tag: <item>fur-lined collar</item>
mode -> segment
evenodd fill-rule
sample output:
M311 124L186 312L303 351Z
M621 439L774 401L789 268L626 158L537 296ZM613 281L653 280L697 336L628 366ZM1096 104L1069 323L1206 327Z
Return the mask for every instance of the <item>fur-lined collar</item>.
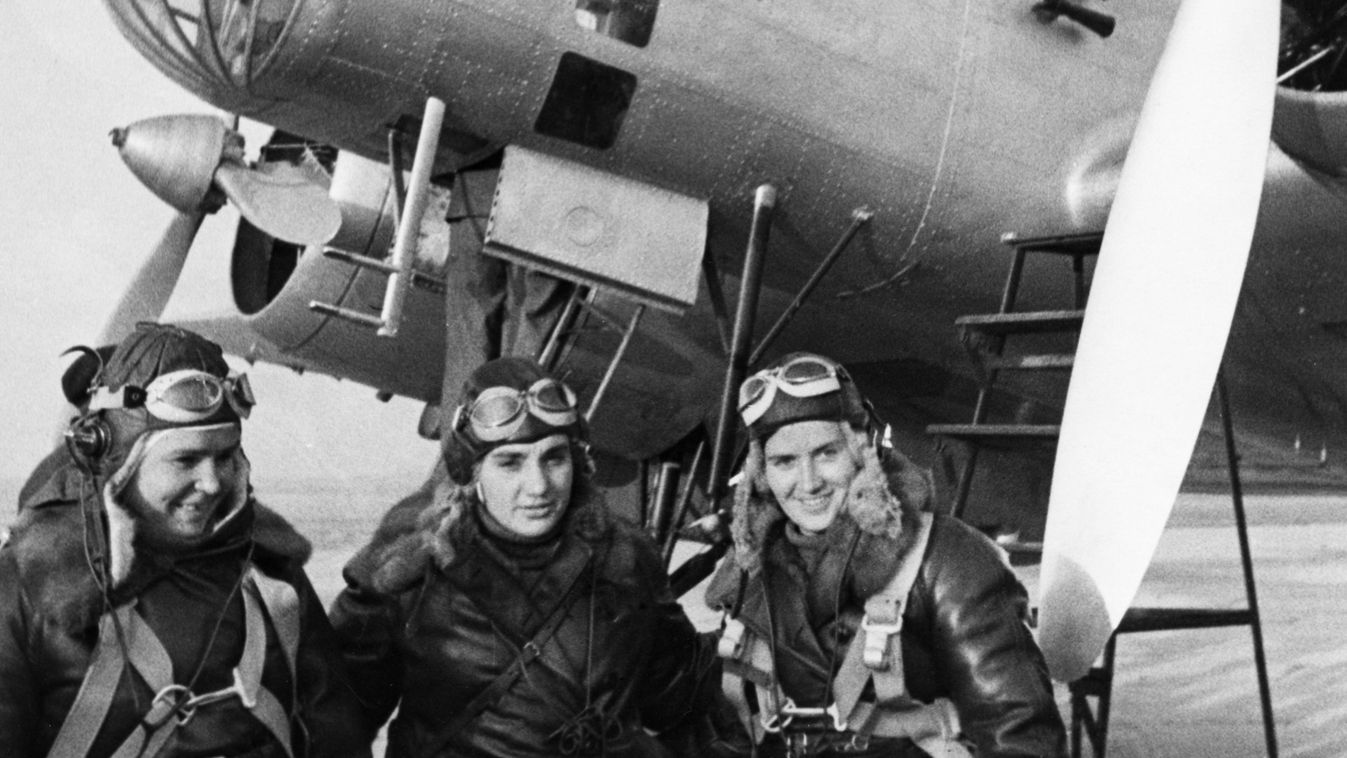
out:
M444 571L477 551L468 548L484 536L478 518L471 515L473 509L481 507L474 486L458 485L446 478L395 505L385 516L373 539L353 557L344 572L351 581L369 586L380 592L393 594L409 589L419 582L431 566ZM578 476L562 525L563 539L571 534L591 543L601 540L611 528L606 508L598 491L591 486L587 476Z
M861 460L861 469L851 483L846 503L838 518L854 522L863 533L899 544L904 532L903 524L929 505L933 495L933 488L929 472L916 466L911 460L896 450L885 449L882 462L874 446L865 441L861 435L853 433L850 441L854 454ZM761 441L753 440L750 445L741 480L735 492L731 532L734 543L734 560L739 568L754 576L761 569L767 536L773 525L785 519L784 513L767 486L763 470L763 449Z

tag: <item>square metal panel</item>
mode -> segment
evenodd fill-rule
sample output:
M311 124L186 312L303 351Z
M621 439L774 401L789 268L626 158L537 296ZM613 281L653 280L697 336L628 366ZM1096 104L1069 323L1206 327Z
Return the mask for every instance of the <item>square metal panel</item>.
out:
M614 288L640 301L678 313L695 304L707 232L708 202L517 146L507 147L486 232L486 253L566 278L597 286Z

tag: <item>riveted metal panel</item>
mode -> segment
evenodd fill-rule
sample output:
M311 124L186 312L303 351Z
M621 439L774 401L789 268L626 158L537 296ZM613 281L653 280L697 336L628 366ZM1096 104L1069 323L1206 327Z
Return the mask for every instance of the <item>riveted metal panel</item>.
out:
M596 286L613 287L638 300L678 313L695 303L707 229L708 202L513 145L506 150L486 235L486 253Z

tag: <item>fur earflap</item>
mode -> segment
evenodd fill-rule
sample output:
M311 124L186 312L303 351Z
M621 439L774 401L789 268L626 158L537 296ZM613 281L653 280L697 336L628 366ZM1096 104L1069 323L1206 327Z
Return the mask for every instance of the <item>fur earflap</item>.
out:
M863 433L843 423L849 448L858 470L850 484L846 503L838 518L847 518L854 522L862 532L897 543L902 539L904 511L911 514L929 507L934 492L930 474L895 449L878 450ZM755 575L761 568L763 547L770 528L786 516L765 482L763 444L755 439L750 442L741 480L735 489L731 533L735 549L735 561L741 569Z

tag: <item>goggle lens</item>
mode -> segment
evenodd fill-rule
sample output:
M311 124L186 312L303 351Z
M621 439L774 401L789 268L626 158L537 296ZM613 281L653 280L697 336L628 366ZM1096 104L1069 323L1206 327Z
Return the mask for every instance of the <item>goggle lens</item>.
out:
M576 400L574 396L566 386L554 381L550 381L545 384L535 384L528 394L540 409L553 412L564 412L576 410Z
M208 374L202 373L182 378L165 387L157 388L153 382L147 394L146 405L163 404L191 413L211 412L218 408L223 397L224 388L218 379Z
M466 416L472 427L473 434L480 440L491 442L507 439L517 432L529 414L554 427L568 426L578 420L577 398L569 387L552 379L537 380L526 392L508 387L492 387L482 391L467 410Z
M760 374L756 374L745 380L741 386L739 394L739 412L743 412L745 408L762 398L769 386L769 380Z
M474 425L488 428L501 426L516 418L524 407L525 399L523 393L503 387L494 387L482 392L471 407L470 417Z
M795 385L799 385L827 379L835 379L837 375L837 368L814 359L802 358L780 367L779 376L783 381Z
M104 386L94 392L90 405L91 410L144 407L154 417L174 423L190 423L204 420L215 414L225 400L241 418L247 418L256 402L246 375L233 375L224 379L204 371L187 369L166 373L156 378L144 389L129 385L114 393Z

